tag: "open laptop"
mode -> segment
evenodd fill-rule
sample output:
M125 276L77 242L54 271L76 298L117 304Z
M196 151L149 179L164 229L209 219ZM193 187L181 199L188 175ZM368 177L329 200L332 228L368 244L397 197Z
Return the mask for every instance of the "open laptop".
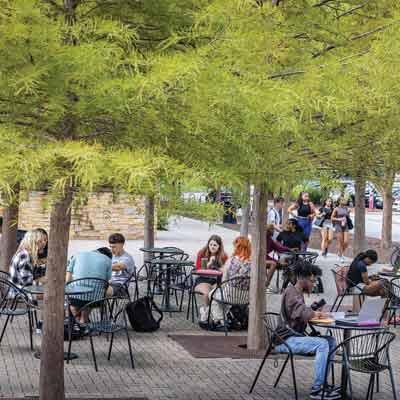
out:
M386 300L385 298L375 297L367 297L364 302L358 315L343 316L343 313L334 313L333 317L337 323L355 326L376 326L380 324L380 320Z

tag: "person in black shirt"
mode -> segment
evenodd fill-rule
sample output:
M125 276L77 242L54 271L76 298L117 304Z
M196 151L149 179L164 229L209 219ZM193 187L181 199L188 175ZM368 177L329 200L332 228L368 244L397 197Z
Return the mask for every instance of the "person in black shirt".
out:
M296 219L289 219L286 224L283 231L279 233L278 238L277 236L277 241L281 243L285 246L292 250L300 250L306 238L300 227L298 225Z
M387 293L386 284L386 280L382 279L371 279L368 275L367 267L377 262L378 257L376 251L371 249L364 252L359 253L355 258L351 264L348 271L347 276L349 287L353 287L360 284L364 284L363 291L364 294L370 296L385 296Z
M333 228L331 218L333 210L333 202L331 198L325 200L323 207L322 206L318 211L317 217L322 219L321 234L321 255L325 257L327 256L328 250L329 245L333 239Z

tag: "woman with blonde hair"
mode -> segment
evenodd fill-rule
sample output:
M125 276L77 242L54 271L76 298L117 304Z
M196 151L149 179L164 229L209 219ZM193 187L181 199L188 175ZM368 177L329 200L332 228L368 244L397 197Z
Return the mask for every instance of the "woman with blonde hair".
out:
M21 242L16 252L11 261L10 268L11 281L16 285L20 287L32 284L34 279L34 270L38 265L38 260L39 254L45 247L47 243L47 238L42 231L36 229L27 232Z

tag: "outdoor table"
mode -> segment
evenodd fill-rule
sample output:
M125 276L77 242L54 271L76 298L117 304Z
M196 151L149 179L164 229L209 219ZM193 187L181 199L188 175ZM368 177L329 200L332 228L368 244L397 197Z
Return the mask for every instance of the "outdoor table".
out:
M171 270L175 269L179 267L190 266L194 267L194 262L185 260L178 260L166 258L164 259L159 259L149 262L153 265L156 265L160 267L160 272L163 268L165 271L165 288L162 303L160 309L164 312L180 312L179 308L173 307L170 303L170 297L171 275Z
M213 269L201 269L197 270L194 270L190 273L195 276L200 276L213 278L217 279L217 282L220 282L223 274L222 271L217 270Z
M400 276L400 271L391 271L393 272L387 271L381 271L383 272L378 272L378 275L383 277L386 278L399 278Z
M309 321L310 325L317 327L335 330L343 330L343 341L345 341L351 337L352 337L352 331L360 331L362 333L387 329L387 327L383 325L369 326L356 326L344 324L340 324L340 322L325 323L321 323ZM347 384L348 378L346 369L342 362L341 379L342 400L351 399L347 394ZM348 345L346 342L346 350L349 351Z
M319 256L318 252L308 251L298 251L294 250L294 251L283 252L281 253L290 256L292 256L296 261L300 259L307 258L315 258Z
M94 291L94 289L88 286L78 285L71 287L67 285L65 287L65 296L79 295L88 294ZM28 293L34 295L43 295L45 292L45 285L30 285L23 287L23 290ZM70 352L69 360L78 358L78 354ZM34 353L34 358L40 359L41 355L40 350L39 350ZM68 360L68 352L64 352L64 360ZM68 321L71 321L70 316ZM68 309L68 313L70 312Z

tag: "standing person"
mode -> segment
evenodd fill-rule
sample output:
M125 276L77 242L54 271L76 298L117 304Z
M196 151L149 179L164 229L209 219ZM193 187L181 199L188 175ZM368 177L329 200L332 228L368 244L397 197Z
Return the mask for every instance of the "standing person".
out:
M222 272L224 265L229 257L226 255L221 237L217 235L212 235L209 239L206 246L204 247L198 252L195 266L197 270L201 270L203 262L206 269L215 269ZM201 294L204 304L208 305L209 302L208 297L209 293L217 283L217 279L209 277L200 277L196 279L195 286L195 291Z
M11 282L20 287L32 284L34 279L36 279L35 270L38 265L38 257L40 252L46 247L47 239L40 230L37 229L26 232L16 252L11 261L10 268Z
M269 225L273 225L274 227L274 233L273 238L275 239L282 230L282 210L284 203L284 199L281 197L277 197L275 198L274 199L274 206L268 211L267 218L267 224Z
M285 291L282 297L281 304L281 314L283 319L283 323L279 331L294 354L315 355L314 368L314 382L310 394L310 399L322 399L322 395L326 369L330 366L334 359L334 354L328 359L329 354L336 346L335 338L331 336L324 336L316 337L306 336L305 331L309 321L315 318L328 318L330 314L320 311L316 311L305 305L304 293L309 294L312 292L314 286L317 281L317 277L321 275L321 271L319 267L309 262L301 261L297 261L294 266L294 271L297 277L297 283L293 286L289 286ZM340 399L342 395L335 390L325 392L324 398L328 400ZM288 351L287 347L276 340L276 352L287 353Z
M328 250L330 244L333 239L333 227L331 219L334 207L333 206L333 199L329 198L325 200L325 201L322 207L318 211L317 217L323 220L321 228L321 255L325 257L327 256Z
M131 275L135 272L136 266L133 257L129 253L124 250L125 238L121 233L115 233L110 235L108 240L109 244L112 254L112 269L111 286L113 290L113 296L127 296L128 283L127 281Z
M338 258L341 263L345 262L344 254L348 246L349 237L348 234L348 225L349 211L347 205L347 201L344 197L340 197L338 206L333 210L331 218L332 223L334 224L336 235L338 242Z
M305 239L302 250L306 251L308 246L309 239L312 231L312 222L316 214L316 209L314 205L310 200L308 192L301 192L298 197L297 201L288 208L288 212L292 213L297 209L297 218L299 226L303 229Z

